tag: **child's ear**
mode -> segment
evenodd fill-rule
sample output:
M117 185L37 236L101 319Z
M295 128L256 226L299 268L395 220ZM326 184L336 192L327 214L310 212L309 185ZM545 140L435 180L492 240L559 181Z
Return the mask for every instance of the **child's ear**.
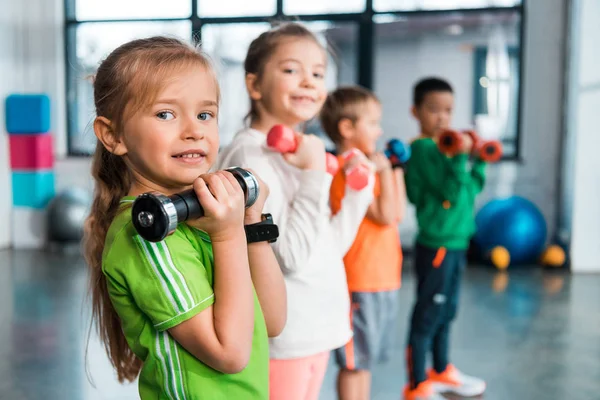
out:
M94 131L96 136L102 143L107 150L112 153L119 156L123 156L127 153L127 149L125 145L122 140L118 138L113 128L110 120L104 117L100 116L94 120Z
M338 130L341 136L345 139L349 139L353 136L354 130L354 125L352 121L350 119L346 118L342 118L338 123Z
M251 99L256 101L261 99L262 95L259 89L258 80L258 78L256 74L251 73L247 73L245 79L247 90Z
M412 105L410 110L413 117L417 119L418 119L418 111L416 107L416 106Z

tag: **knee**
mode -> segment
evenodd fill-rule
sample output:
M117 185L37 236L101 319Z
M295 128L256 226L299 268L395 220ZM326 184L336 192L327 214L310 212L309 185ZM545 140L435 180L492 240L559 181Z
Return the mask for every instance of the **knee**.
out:
M443 317L443 308L438 306L439 307L431 307L428 312L413 317L411 325L410 334L411 338L430 338L433 336Z
M459 305L455 302L451 302L448 306L447 316L447 320L450 321L454 320L457 314L458 306Z

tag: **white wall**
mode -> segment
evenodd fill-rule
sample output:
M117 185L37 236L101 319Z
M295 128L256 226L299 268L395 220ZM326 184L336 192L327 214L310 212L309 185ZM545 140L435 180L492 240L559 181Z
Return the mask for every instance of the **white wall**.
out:
M51 129L54 134L56 152L59 157L66 155L64 69L63 14L64 2L60 0L31 0L27 1L4 1L0 18L0 90L0 124L0 222L0 248L9 246L11 237L10 224L12 208L12 200L8 151L8 137L5 132L4 103L5 97L11 93L48 93L51 99Z
M571 232L571 260L572 270L576 272L600 272L600 158L597 153L600 146L600 133L597 116L600 109L600 54L597 49L600 38L600 3L596 0L574 0L572 4L570 46L573 57L570 70L569 89L569 107L567 124L570 150L567 160L572 162L572 166L565 178L572 181L569 186L572 190L572 199L567 201L572 209Z

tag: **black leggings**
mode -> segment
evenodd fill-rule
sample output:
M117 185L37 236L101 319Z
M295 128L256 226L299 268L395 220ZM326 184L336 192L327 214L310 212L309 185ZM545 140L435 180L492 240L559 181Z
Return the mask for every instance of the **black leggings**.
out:
M431 349L433 356L433 367L438 372L443 372L449 363L449 339L450 325L457 312L461 274L466 264L466 250L447 250L443 248L431 248L416 244L415 265L417 279L416 302L413 309L408 340L407 357L407 364L410 386L414 388L426 379L426 363L427 353Z

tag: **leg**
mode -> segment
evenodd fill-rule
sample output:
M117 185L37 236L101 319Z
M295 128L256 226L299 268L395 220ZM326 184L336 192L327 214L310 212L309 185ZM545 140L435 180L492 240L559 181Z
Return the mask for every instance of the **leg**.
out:
M305 358L279 360L275 359L270 360L269 382L270 400L305 400L307 395L309 383L311 379L311 357L303 357Z
M340 369L338 376L337 386L338 392L338 400L369 400L370 390L371 375L369 370L354 370Z
M311 362L310 375L307 386L306 391L305 400L318 400L321 388L327 368L330 352L325 352L311 357Z
M381 363L385 363L389 361L392 352L396 345L397 331L399 304L399 290L392 290L394 291L382 292L381 291L382 299L380 314L381 323L379 328L380 336L380 340L377 358L377 362Z
M447 253L448 262L447 266L452 269L452 273L449 279L448 286L448 294L446 306L438 329L433 339L432 350L434 368L436 372L441 373L445 371L449 361L449 340L450 326L456 315L458 306L459 296L459 291L462 274L466 264L466 253L463 251L452 251Z
M426 379L425 368L427 353L431 347L431 343L439 324L446 301L449 272L447 267L446 252L445 248L431 249L417 244L415 266L418 279L416 301L413 310L409 335L407 353L407 366L410 388L415 388Z
M378 348L378 339L381 327L379 323L379 293L371 293L356 292L351 293L352 301L352 308L350 320L354 336L345 347L335 350L336 361L340 368L337 384L339 400L365 400L369 399L371 378L370 369L372 360L376 360Z

